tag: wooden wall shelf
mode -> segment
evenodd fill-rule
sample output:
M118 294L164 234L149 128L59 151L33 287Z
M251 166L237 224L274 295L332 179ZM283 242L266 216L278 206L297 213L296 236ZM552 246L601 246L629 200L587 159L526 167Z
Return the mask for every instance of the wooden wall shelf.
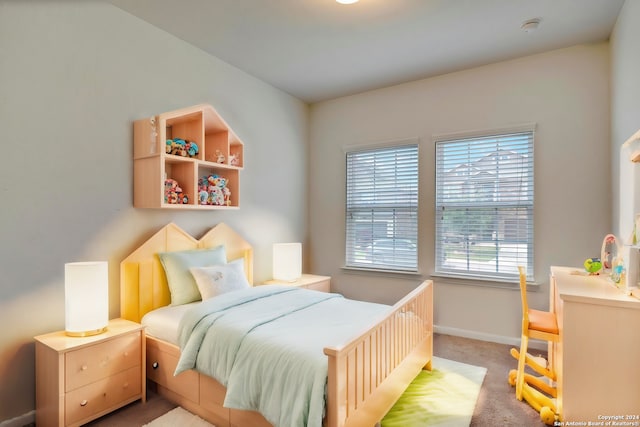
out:
M135 121L134 126L134 207L142 208L193 209L238 209L240 193L239 172L244 168L244 146L242 142L211 105L202 104ZM167 153L167 140L179 139L196 143L199 152L192 156ZM168 180L175 180L182 191L182 198L165 197L165 186ZM208 178L212 178L206 195L200 193L199 183ZM187 203L176 203L176 200L183 200L186 194ZM219 191L212 187L219 187Z

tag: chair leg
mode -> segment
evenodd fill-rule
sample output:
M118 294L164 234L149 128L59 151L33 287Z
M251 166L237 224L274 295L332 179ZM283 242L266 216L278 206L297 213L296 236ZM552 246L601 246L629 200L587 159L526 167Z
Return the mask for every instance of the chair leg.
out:
M516 380L516 398L520 401L522 401L523 386L524 382L525 361L527 352L528 344L528 336L523 334L521 337L521 343L519 356L518 361L518 366Z

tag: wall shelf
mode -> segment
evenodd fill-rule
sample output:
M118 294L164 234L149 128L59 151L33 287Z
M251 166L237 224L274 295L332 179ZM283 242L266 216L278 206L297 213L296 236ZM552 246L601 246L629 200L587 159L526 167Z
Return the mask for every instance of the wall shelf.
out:
M135 121L134 128L134 207L142 208L193 209L238 209L240 193L239 175L244 166L244 146L242 142L211 105L202 104ZM189 142L194 142L198 148L198 153L191 156L185 153L178 155L167 152L167 140L180 139ZM181 197L166 196L165 185L169 185L174 181L182 190ZM201 184L209 178L205 189Z

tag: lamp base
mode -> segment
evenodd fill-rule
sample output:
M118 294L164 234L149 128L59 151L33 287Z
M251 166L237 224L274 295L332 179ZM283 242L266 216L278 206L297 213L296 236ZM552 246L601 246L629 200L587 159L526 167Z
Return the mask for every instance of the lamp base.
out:
M104 327L99 329L86 331L65 331L65 335L72 337L84 337L96 335L103 333L107 331L107 326Z

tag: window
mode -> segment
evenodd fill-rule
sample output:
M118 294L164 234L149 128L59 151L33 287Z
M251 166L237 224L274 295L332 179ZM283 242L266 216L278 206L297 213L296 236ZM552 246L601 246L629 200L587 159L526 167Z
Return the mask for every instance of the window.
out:
M418 205L418 146L416 142L408 145L371 149L364 149L346 152L346 267L381 270L417 272L417 227Z
M528 278L532 278L533 268L533 209L534 205L533 154L533 129L526 131L470 138L436 140L436 255L435 266L436 274L511 281L519 279L517 265L526 266Z

